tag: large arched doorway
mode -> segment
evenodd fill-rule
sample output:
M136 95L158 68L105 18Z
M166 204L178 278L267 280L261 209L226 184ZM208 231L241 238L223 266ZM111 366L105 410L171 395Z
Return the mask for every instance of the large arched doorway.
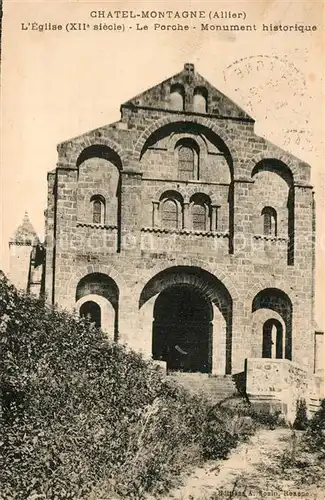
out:
M184 285L176 285L168 288L159 294L155 303L153 329L153 358L163 360L167 363L167 371L176 370L188 372L200 372L207 373L211 372L211 361L212 348L211 344L212 322L212 306L198 289Z
M200 372L225 375L231 373L232 341L232 299L228 290L218 278L204 269L194 266L174 266L161 271L152 277L142 289L139 300L139 307L140 313L139 322L142 334L144 352L150 353L154 359L166 362L168 370L180 370L190 372Z
M100 307L96 302L92 301L87 301L82 304L79 312L81 317L84 317L88 319L95 324L96 327L99 328L101 327L101 311Z

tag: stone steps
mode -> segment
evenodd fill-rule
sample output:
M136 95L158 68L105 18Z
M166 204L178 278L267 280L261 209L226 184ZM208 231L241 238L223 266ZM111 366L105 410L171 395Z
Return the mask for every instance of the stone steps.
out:
M207 374L197 373L172 372L168 376L172 378L192 394L199 395L203 395L213 402L217 403L238 394L235 383L231 375L217 375L215 376Z
M308 408L311 418L320 408L321 398L317 398L313 397L315 398L310 398Z

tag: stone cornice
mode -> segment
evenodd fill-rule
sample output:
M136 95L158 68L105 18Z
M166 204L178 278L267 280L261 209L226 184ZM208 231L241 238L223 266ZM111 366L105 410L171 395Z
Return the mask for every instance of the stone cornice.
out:
M287 237L283 237L264 235L254 235L254 239L260 240L271 241L284 242L288 242L288 238Z
M88 227L96 229L103 229L112 230L116 230L119 228L115 225L99 224L95 223L83 222L77 222L76 225L78 227Z
M217 238L228 238L230 233L225 232L203 231L197 231L189 229L170 229L154 227L141 227L141 232L153 233L168 234L190 235Z

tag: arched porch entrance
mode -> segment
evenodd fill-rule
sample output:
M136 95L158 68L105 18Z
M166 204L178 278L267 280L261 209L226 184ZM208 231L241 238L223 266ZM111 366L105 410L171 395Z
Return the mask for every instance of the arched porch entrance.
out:
M211 372L212 362L212 325L213 313L211 304L198 289L187 285L174 285L160 293L155 303L152 339L153 358L162 360L167 363L167 370L177 370L187 372L198 372L207 373Z
M217 374L231 374L232 338L232 299L226 287L216 276L201 268L193 266L173 266L158 273L149 280L142 290L139 300L139 323L141 330L141 340L143 352L157 360L165 361L167 365L167 370L177 370L189 372L199 372Z

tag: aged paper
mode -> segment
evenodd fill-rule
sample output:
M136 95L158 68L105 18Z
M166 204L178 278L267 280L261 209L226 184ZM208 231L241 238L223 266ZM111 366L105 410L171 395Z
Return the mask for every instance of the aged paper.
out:
M55 168L58 159L57 144L91 130L119 120L121 104L182 70L185 63L189 63L215 87L231 99L256 120L255 132L311 166L311 179L316 199L316 238L315 313L316 329L323 330L325 325L324 293L325 281L325 180L324 153L325 121L325 76L324 1L196 1L123 1L72 0L53 1L49 0L27 1L3 0L3 21L1 75L1 269L8 274L10 270L9 240L27 212L42 242L44 238L44 211L47 205L47 173Z

